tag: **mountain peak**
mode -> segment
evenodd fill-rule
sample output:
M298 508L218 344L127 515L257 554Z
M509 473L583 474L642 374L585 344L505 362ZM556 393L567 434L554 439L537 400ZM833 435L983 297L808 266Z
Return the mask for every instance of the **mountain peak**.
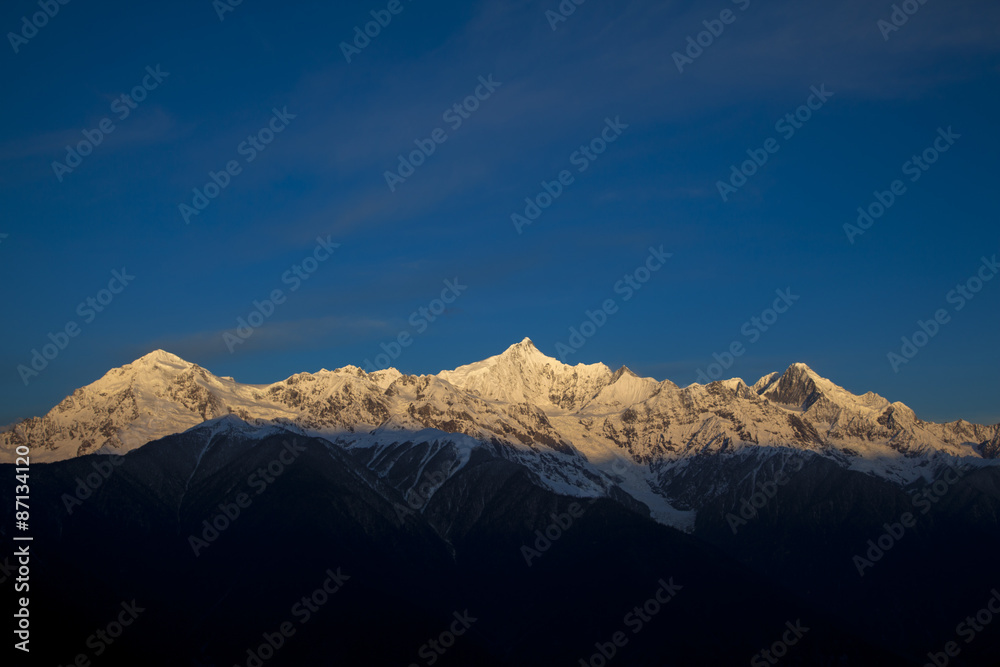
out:
M613 374L610 380L609 384L617 382L620 379L624 377L629 377L638 378L638 376L630 369L626 366L622 365L618 370L616 370Z
M507 348L500 356L513 356L518 355L539 356L547 358L537 347L530 338L526 337L523 340Z
M814 376L819 377L817 373L806 364L802 362L794 362L786 369L785 373L803 373Z
M798 362L790 365L780 377L769 385L763 393L766 398L780 404L795 406L802 410L808 409L821 395L821 388L822 378L804 363Z
M838 448L893 458L902 451L944 452L968 456L970 443L993 442L982 450L997 456L997 428L966 424L938 425L918 421L909 409L870 392L859 396L818 375L801 361L757 380L752 390L737 378L716 383L705 391L681 390L672 382L640 377L623 365L614 372L603 363L569 365L540 352L528 337L497 355L435 375L405 376L394 368L368 373L355 366L296 375L269 385L250 385L223 378L159 348L77 390L44 416L0 429L0 461L12 462L17 445L34 442L43 462L100 452L127 452L153 440L214 419L206 428L241 429L241 422L289 425L319 434L364 431L383 424L392 429L437 428L487 441L563 452L567 446L603 462L617 447L645 460L668 459L722 442Z
M762 377L753 385L752 390L759 395L765 393L781 376L781 374L777 372L772 372Z
M552 405L564 409L578 407L603 387L612 375L610 369L602 363L571 366L540 352L530 338L526 338L498 355L448 371L443 371L436 376L457 387L488 399L517 403L526 402L542 406Z
M824 405L838 408L882 410L889 406L889 401L871 391L859 397L818 374L805 363L798 362L790 365L781 376L774 379L775 374L765 377L771 379L767 383L763 377L754 388L766 398L780 404L794 406L801 410L807 410L821 399L825 399Z
M157 363L187 366L194 365L180 357L161 349L157 349L135 360L132 364L136 364L144 366L152 365Z
M201 430L203 429L212 431L213 433L226 432L234 430L239 431L251 431L253 428L247 421L232 413L228 413L221 416L210 419L200 423L188 430L190 431Z

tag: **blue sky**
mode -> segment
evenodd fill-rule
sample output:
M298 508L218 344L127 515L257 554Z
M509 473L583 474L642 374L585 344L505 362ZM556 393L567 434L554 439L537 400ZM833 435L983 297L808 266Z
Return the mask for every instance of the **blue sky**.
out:
M222 15L209 0L171 3L69 2L26 39L7 37L0 79L6 92L0 136L0 278L5 286L0 369L0 423L45 412L74 389L158 347L224 375L259 384L300 372L375 361L382 344L410 335L393 365L408 373L431 373L493 355L528 335L548 355L610 298L615 311L566 361L628 366L638 373L687 385L736 342L744 350L721 375L748 381L800 360L854 392L874 391L912 406L923 419L1000 422L999 280L985 282L971 300L952 294L1000 250L997 215L1000 6L985 1L927 2L886 39L877 22L891 19L891 2L586 2L551 28L558 1L400 3L386 26L348 61L341 46L389 2L289 3L245 0ZM852 243L843 229L898 178L906 191ZM716 184L772 137L778 149L724 201ZM384 175L440 128L447 139L392 191ZM276 289L285 299L244 342L227 346L224 336ZM511 218L566 170L573 180L520 234ZM887 357L941 309L948 318L907 363L893 368ZM19 368L69 324L77 334L26 386ZM197 216L180 211L229 162L237 172ZM903 165L950 128L953 139L914 183ZM630 298L620 282L661 246L670 256ZM0 12L4 33L21 33L39 4L15 0ZM823 87L833 95L807 112L792 136L775 124ZM295 290L294 267L314 256L318 237L338 246ZM706 28L722 30L679 72L674 55ZM102 141L70 173L57 167L86 132ZM750 318L767 318L779 289L799 297L763 331ZM579 152L607 128L608 119L620 129L599 155ZM134 276L117 294L100 293L121 269ZM449 304L434 304L449 280L465 286ZM467 102L460 127L445 111ZM132 108L119 99L146 81ZM112 297L100 313L79 304ZM272 142L251 150L250 136Z

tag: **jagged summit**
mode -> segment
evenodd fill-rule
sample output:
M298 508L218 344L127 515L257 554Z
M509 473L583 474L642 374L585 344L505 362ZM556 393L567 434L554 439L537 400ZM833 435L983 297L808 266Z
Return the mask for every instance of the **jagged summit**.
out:
M792 363L782 375L775 380L773 374L765 377L772 378L764 387L764 377L755 385L755 390L769 400L804 411L814 408L828 412L846 408L853 410L881 411L889 407L889 401L871 391L859 396L852 393L821 376L804 363ZM912 410L900 403L903 408L912 413Z
M520 358L524 359L533 358L538 359L538 358L555 361L540 351L530 338L526 337L523 340L507 348L504 352L496 356L503 357Z
M638 376L624 365L613 372L604 363L568 365L543 354L527 337L496 355L434 375L408 376L393 368L368 373L355 366L295 374L273 384L251 385L220 377L165 350L155 350L77 390L42 418L27 419L0 433L0 460L10 461L17 445L31 444L33 460L48 462L97 452L124 453L159 438L220 418L216 428L239 427L236 418L254 425L281 424L335 440L339 434L383 433L432 429L534 456L581 456L590 461L609 462L623 455L659 470L686 457L750 447L792 447L827 456L843 465L856 465L890 477L911 479L935 455L998 457L1000 426L982 426L961 421L945 424L922 422L909 408L870 392L857 396L821 376L804 363L793 363L782 373L769 373L750 387L738 379L680 388L672 382ZM648 483L636 481L635 493L648 493Z
M643 402L655 394L662 384L651 378L643 378L638 376L626 366L622 366L610 376L607 383L585 407L589 411L603 412L620 411L630 406ZM666 385L676 387L667 380Z
M551 406L561 409L572 410L581 406L607 383L612 375L610 369L603 364L569 366L540 352L528 337L500 354L475 363L439 373L438 377L461 389L490 400L512 403L527 403L543 407Z
M778 379L765 390L764 395L774 402L795 407L801 410L807 409L820 395L820 388L817 382L823 379L804 363L792 363Z
M626 366L622 366L612 374L610 381L612 383L616 382L623 377L633 377L638 378L638 376L630 369Z
M165 364L183 366L193 366L193 364L176 355L161 349L157 349L139 358L132 362L129 366L150 366L156 364Z
M760 378L751 388L756 394L762 394L776 382L781 376L781 374L777 372L772 372Z

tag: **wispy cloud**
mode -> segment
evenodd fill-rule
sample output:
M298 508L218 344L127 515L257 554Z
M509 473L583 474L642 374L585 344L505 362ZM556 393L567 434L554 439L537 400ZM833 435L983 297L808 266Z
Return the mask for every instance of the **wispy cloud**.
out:
M227 333L236 336L235 329L200 332L181 336L158 338L133 349L136 359L154 349L163 349L195 363L203 363L237 354L271 351L285 351L297 349L313 349L346 344L369 339L392 330L390 324L382 320L348 317L328 316L324 317L284 321L266 322L241 343L233 345L235 352L230 352L223 337Z
M103 137L96 150L100 153L127 150L175 140L184 133L175 118L164 107L151 107L138 110L135 115L121 121L112 114L106 115L114 122L115 129ZM79 128L68 128L50 131L35 135L19 137L0 145L0 161L15 160L36 157L43 157L53 161L65 159L65 146L75 146L84 139L83 130L94 132L104 117L89 118Z

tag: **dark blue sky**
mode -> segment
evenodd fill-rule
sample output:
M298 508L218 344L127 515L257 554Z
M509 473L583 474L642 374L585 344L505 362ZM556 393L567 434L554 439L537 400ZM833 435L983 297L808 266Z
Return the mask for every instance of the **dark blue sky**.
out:
M558 2L408 2L348 64L341 45L389 2L293 3L245 0L220 20L212 1L68 3L35 32L21 21L40 11L37 2L14 0L0 11L2 30L30 36L2 46L3 119L0 129L0 268L4 289L0 423L45 412L74 389L155 348L164 348L219 374L261 384L299 372L375 361L383 344L409 333L394 365L406 373L432 373L495 354L528 335L548 355L609 298L615 312L567 361L605 363L686 385L736 342L745 350L723 374L749 381L799 360L854 392L873 391L910 405L925 419L1000 422L1000 280L986 282L971 300L952 294L1000 250L997 215L1000 6L991 1L927 2L886 40L878 24L892 13L891 2L586 2L551 29ZM276 289L285 299L231 354L222 335ZM852 244L844 228L897 179L906 191ZM912 359L894 370L887 357L941 308L947 319ZM445 141L392 191L384 174L440 128ZM77 334L26 387L18 368L68 325ZM236 175L188 224L179 208L229 163ZM565 171L562 192L538 218L518 231L511 218ZM718 185L749 151L769 159L723 202ZM719 33L680 73L673 55L705 29L704 20ZM340 245L304 281L293 272L316 248L318 236ZM671 254L636 292L625 283L658 247ZM57 166L86 132L101 141L70 173ZM464 288L432 323L421 314L455 278ZM904 163L933 146L940 128L953 134L927 171ZM798 298L775 322L766 311L785 288ZM118 294L100 293L121 269L135 276ZM85 305L88 298L110 298L102 313ZM478 91L462 115L444 113ZM809 101L796 124L777 122ZM823 104L810 91L813 86L833 93ZM131 106L120 98L145 82ZM774 322L763 332L751 318Z

